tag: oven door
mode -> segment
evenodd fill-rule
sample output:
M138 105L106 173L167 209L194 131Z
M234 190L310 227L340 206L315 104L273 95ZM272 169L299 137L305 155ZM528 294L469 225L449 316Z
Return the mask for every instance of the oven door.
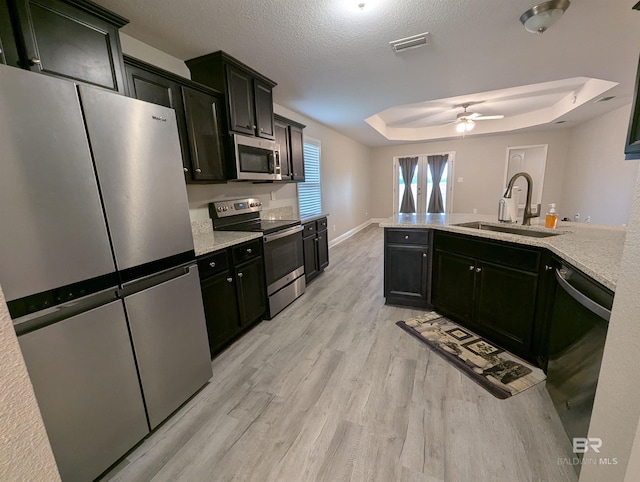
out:
M264 251L265 269L268 295L271 295L298 277L304 274L303 244L302 236L303 226L297 226L288 229L264 236Z
M281 180L281 173L279 147L275 142L267 140L248 137L234 134L234 146L236 161L237 180Z

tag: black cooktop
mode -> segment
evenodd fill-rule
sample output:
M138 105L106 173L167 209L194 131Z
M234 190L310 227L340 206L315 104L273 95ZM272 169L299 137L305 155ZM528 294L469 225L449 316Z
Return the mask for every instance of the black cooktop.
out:
M302 224L299 220L266 220L256 219L250 221L232 224L228 224L223 226L215 226L214 230L230 231L253 232L261 232L268 234L286 229L295 226Z

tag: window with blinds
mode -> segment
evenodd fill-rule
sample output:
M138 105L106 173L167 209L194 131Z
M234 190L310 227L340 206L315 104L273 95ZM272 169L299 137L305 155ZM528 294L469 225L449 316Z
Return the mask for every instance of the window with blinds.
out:
M304 144L304 162L305 182L298 184L298 195L300 216L318 215L322 213L321 187L320 180L320 142L306 138Z

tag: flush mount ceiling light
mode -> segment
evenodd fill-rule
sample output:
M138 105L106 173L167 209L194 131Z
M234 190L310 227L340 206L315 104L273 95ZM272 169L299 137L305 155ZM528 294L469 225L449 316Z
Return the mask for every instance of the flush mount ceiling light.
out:
M520 16L520 21L528 32L542 34L550 27L557 22L570 5L570 0L551 0L540 4L536 5L528 10Z
M430 42L430 36L429 32L425 32L420 34L405 38L396 40L389 42L394 52L398 53L405 50L420 47L426 45Z

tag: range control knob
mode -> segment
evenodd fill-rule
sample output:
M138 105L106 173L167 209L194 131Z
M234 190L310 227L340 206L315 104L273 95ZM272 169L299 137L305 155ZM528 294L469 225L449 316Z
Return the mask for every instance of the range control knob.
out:
M228 211L228 207L226 206L224 206L223 209L223 211L226 211L224 212Z
M222 212L222 210L223 210L221 206L218 206L217 208L217 212Z
M250 202L250 207L254 207L258 204L252 202L251 204Z

